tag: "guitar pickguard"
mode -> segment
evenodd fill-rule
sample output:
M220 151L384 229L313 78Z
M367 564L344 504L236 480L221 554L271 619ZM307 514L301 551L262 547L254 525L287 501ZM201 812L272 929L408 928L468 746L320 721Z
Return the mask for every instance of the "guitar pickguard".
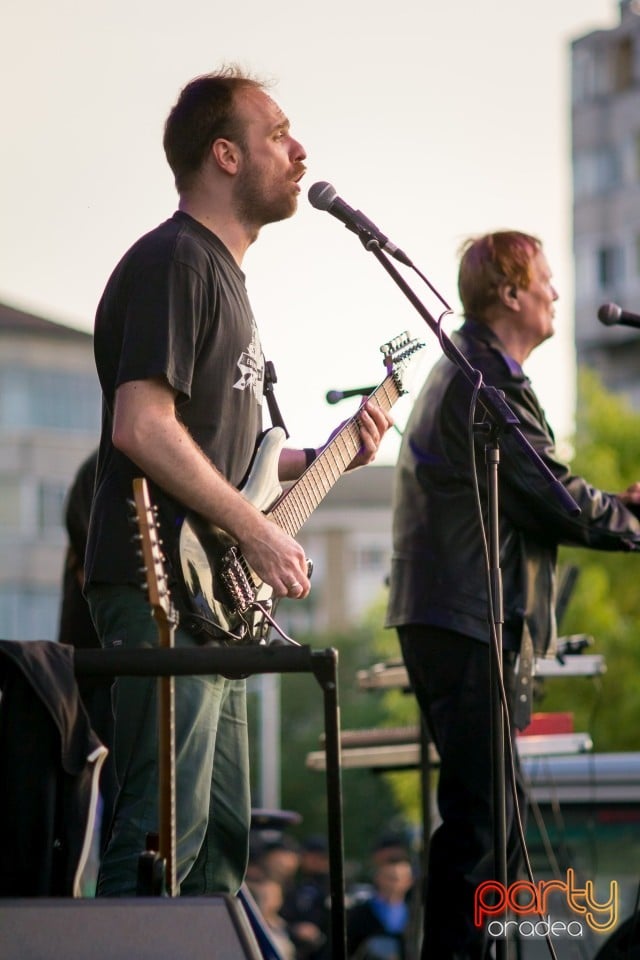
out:
M259 608L251 605L259 602L270 614L274 606L272 588L259 579L243 558L234 540L217 526L208 523L196 515L188 515L181 529L179 548L182 574L194 612L197 616L218 629L222 642L226 640L233 643L265 643L270 625ZM278 427L267 432L261 440L245 483L241 489L243 496L264 513L276 502L282 491L278 478L278 463L282 447L286 438L283 430Z

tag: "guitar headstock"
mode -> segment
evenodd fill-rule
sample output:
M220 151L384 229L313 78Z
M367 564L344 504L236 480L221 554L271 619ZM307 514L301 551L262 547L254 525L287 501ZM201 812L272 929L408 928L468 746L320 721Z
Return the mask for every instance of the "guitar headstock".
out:
M410 337L409 331L404 332L379 348L384 356L384 362L388 375L392 376L400 395L407 392L403 379L408 364L415 354L425 346L424 342Z
M171 599L165 567L165 562L156 514L156 509L151 503L146 477L133 479L133 504L138 531L141 557L143 564L144 582L153 614L158 626L174 627L177 623L177 614Z

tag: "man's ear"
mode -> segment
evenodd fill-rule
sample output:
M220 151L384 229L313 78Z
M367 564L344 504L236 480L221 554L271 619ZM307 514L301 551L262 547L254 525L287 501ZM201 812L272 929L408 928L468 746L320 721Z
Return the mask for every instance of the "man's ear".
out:
M520 308L518 297L518 290L515 284L506 281L498 287L498 294L501 301L508 309L515 310L519 310Z
M240 152L237 144L233 141L223 138L219 138L213 142L211 149L211 157L219 168L230 175L235 175L238 169L240 157Z

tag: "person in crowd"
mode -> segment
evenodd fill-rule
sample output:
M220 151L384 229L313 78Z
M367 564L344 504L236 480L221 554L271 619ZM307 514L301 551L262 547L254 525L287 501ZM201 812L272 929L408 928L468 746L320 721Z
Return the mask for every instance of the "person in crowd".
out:
M402 960L406 957L406 935L409 929L410 909L407 898L413 884L413 871L409 856L399 853L389 854L374 866L372 895L350 907L347 912L347 953L350 958L363 957L377 949L381 951L381 943L384 943L385 954L389 959Z
M554 605L557 546L563 544L636 553L640 545L640 483L617 495L597 489L583 477L574 475L556 451L553 433L523 367L531 352L553 335L558 296L540 239L520 231L506 230L471 238L463 247L459 269L459 291L465 320L451 340L484 383L500 390L519 422L519 431L499 432L499 561L502 591L489 599L486 553L475 495L468 421L474 386L458 364L444 355L430 372L409 416L396 468L393 507L393 554L386 625L396 627L409 677L440 758L438 800L442 821L430 840L424 911L423 957L456 960L486 956L486 937L473 923L473 895L478 883L495 877L493 858L490 644L495 635L490 621L498 603L502 611L502 663L511 731L527 724L533 657L551 649L555 641ZM508 881L518 877L520 853L511 789L505 769ZM489 441L487 431L475 430L474 435L481 502L486 520L486 475L484 450ZM524 449L519 437L528 441L552 476L552 484ZM554 492L556 487L570 495L580 512L570 512ZM475 419L491 422L480 405Z
M266 872L262 872L254 876L247 884L255 900L270 937L281 955L282 960L296 960L297 955L295 946L289 934L287 924L280 912L283 904L283 890L281 882Z
M295 882L301 859L301 852L299 843L294 838L283 833L278 838L267 841L262 845L259 855L259 865L265 874L280 883L285 894L291 889Z
M314 835L306 838L301 845L299 871L292 888L287 892L281 912L288 924L291 936L296 946L300 960L330 960L330 880L328 847L324 837Z
M381 834L377 839L373 846L371 853L371 861L374 867L385 862L390 859L411 859L411 843L408 837L401 833L394 831L388 831Z

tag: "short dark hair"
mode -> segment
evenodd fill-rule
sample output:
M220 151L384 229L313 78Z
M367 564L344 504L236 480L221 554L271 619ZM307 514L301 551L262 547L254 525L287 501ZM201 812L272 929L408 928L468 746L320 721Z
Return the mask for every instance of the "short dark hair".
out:
M166 157L174 175L176 188L180 194L190 186L195 175L202 165L213 142L221 136L242 144L244 132L235 110L235 95L241 89L264 89L266 84L245 74L235 65L229 65L217 72L196 77L183 88L165 123L163 142Z
M458 277L458 289L465 316L482 318L484 311L498 300L500 285L506 282L522 289L528 289L531 279L531 268L533 259L542 248L541 242L537 237L518 231L505 230L468 239L463 245Z

